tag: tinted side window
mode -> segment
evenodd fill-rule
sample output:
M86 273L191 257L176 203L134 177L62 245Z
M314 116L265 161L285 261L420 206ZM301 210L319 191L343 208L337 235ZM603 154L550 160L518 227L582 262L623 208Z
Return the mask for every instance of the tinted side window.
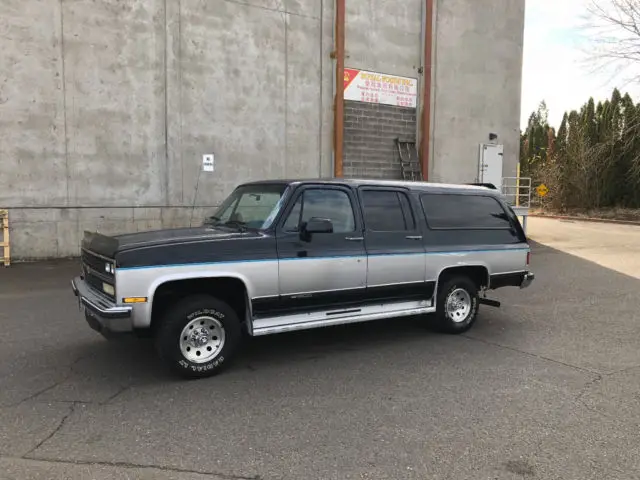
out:
M508 216L496 199L487 196L444 194L426 194L421 196L421 202L430 228L437 229L507 229L511 228Z
M304 191L302 195L298 198L285 223L284 230L291 232L300 230L300 225L308 221L310 218L317 217L328 219L332 221L334 229L334 233L345 233L355 231L355 221L354 214L349 196L343 191L327 189L310 189Z
M415 223L411 212L410 205L405 195L398 192L390 191L384 191L364 190L362 193L362 198L365 226L368 230L375 231L404 231L414 229Z

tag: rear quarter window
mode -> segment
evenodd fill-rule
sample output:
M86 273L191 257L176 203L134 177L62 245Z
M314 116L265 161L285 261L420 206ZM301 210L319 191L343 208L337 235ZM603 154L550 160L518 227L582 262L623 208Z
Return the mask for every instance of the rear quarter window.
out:
M505 209L497 199L489 195L439 194L428 193L420 196L422 207L427 223L429 231L425 241L427 245L438 246L456 245L460 246L477 245L507 245L526 243L527 239L514 213L509 209Z
M425 194L420 196L422 205L430 229L462 229L466 230L487 229L511 229L512 225L508 214L502 206L495 198L488 196L452 194Z

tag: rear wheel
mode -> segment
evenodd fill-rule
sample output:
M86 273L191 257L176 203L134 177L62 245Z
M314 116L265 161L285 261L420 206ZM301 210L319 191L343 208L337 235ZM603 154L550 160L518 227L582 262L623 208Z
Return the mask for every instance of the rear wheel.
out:
M160 357L173 372L188 378L200 378L215 375L224 369L233 357L238 348L241 338L240 320L234 310L224 302L210 296L200 295L185 298L168 310L156 332L155 340L156 348Z
M478 298L478 287L471 279L465 276L452 276L454 277L444 278L438 288L436 318L438 328L446 333L457 334L468 331L476 321L479 303Z

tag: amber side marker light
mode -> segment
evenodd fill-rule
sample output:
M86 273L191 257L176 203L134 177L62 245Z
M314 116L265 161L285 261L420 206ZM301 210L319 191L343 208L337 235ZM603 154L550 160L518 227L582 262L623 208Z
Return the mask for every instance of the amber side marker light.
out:
M125 297L127 298L123 298L123 303L127 304L138 303L146 303L147 301L147 297Z

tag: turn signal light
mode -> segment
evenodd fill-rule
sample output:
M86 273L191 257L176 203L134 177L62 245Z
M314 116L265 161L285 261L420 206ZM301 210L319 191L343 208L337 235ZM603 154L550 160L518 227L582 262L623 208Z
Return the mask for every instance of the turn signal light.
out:
M529 266L530 262L530 257L531 253L529 250L527 253L526 261L526 265Z
M147 301L147 297L125 297L127 298L123 298L123 303L127 304L138 303L146 303Z

